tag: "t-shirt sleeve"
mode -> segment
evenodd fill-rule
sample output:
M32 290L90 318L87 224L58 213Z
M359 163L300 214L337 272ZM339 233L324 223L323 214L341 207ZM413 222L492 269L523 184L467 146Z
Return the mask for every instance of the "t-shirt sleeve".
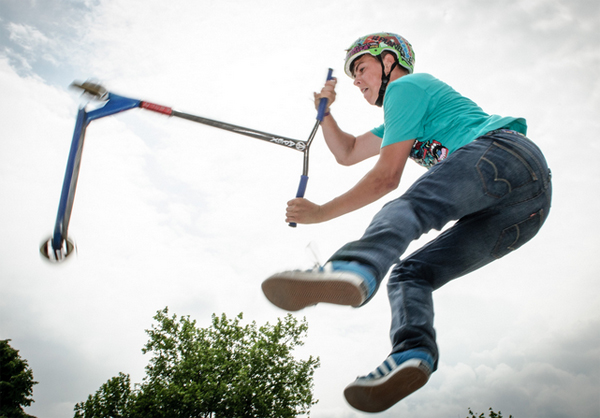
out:
M371 132L372 133L377 136L377 137L382 138L384 137L385 127L384 129L384 124L381 125L372 129Z
M384 110L384 125L385 129L382 143L382 147L398 142L415 139L423 136L424 130L424 118L428 108L430 97L424 89L411 83L401 82L390 84L386 93L383 106Z

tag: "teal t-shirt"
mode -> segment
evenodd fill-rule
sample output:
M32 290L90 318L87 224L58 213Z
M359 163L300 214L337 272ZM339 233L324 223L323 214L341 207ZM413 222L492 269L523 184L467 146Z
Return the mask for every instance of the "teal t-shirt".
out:
M428 168L441 161L456 150L488 132L501 128L512 129L525 135L527 130L526 119L487 114L471 100L461 95L445 83L428 74L420 73L404 76L390 83L386 91L383 105L384 113L384 124L370 131L382 139L382 147L398 142L415 139L410 158Z

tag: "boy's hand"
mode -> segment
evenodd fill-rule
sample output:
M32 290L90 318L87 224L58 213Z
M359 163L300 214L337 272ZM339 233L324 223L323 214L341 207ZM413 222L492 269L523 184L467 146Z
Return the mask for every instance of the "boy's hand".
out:
M302 198L296 198L287 202L286 218L286 222L290 223L291 222L301 224L310 224L323 222L322 216L321 206L309 201L309 200Z
M324 98L328 99L327 105L326 112L328 112L331 105L335 100L336 96L335 87L337 82L337 78L333 78L327 81L322 89L320 93L314 93L315 108L318 110L320 101L323 97Z

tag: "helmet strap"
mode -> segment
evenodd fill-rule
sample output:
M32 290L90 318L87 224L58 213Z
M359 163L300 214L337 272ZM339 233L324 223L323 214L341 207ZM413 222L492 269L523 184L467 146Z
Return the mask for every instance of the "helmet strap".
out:
M375 106L382 107L384 98L385 92L389 83L390 77L392 72L395 68L397 66L397 62L395 60L388 74L385 74L385 69L382 56L378 55L379 60L381 64L382 70L382 77L381 84L378 97L375 103Z

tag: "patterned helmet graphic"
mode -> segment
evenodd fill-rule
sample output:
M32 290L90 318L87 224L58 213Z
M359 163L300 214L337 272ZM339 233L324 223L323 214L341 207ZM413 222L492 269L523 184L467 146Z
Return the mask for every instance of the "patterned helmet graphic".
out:
M409 74L413 73L415 60L415 54L411 45L405 38L396 34L384 32L363 36L356 40L347 50L347 54L345 60L345 72L349 77L354 78L350 70L353 61L362 55L368 53L374 56L378 56L387 50L393 53L397 56L400 65L408 70Z

